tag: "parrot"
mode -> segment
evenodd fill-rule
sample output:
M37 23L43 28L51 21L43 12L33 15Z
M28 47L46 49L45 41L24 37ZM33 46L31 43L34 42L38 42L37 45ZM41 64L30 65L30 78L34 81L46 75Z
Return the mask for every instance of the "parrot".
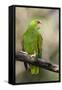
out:
M42 45L43 39L40 33L40 29L41 21L37 19L33 20L28 24L28 25L26 30L23 35L23 37L22 44L23 42L22 46L22 50L26 52L30 55L31 55L31 57L41 58L42 56ZM40 70L40 67L33 65L29 64L31 74L34 75L39 74ZM25 67L27 71L28 68L28 65L25 61L24 64Z

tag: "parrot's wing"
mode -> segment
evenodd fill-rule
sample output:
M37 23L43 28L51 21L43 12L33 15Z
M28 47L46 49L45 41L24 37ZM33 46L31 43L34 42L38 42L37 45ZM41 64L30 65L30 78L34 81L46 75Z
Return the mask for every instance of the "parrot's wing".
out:
M21 44L22 42L22 51L26 51L24 49L24 40L23 38ZM26 62L24 62L25 69L27 70L28 68L28 66Z
M40 33L38 36L37 43L38 53L38 57L41 58L42 56L42 47L43 39Z
M26 51L24 49L24 41L23 38L21 43L22 45L22 51Z

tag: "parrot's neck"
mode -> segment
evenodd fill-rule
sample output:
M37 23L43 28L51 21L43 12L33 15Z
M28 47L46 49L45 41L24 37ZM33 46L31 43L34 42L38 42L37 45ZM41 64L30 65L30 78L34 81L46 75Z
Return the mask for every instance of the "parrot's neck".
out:
M38 29L36 25L36 27L31 25L30 25L28 29L30 31L38 31L39 27Z
M31 26L29 26L29 30L35 30L35 27Z

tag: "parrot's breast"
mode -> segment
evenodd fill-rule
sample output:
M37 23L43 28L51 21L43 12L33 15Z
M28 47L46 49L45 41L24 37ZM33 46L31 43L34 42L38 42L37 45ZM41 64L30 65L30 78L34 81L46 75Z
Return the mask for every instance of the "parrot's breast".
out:
M38 52L37 43L37 34L34 33L30 34L32 33L29 34L24 36L24 50L30 54L33 54L35 51L37 53Z

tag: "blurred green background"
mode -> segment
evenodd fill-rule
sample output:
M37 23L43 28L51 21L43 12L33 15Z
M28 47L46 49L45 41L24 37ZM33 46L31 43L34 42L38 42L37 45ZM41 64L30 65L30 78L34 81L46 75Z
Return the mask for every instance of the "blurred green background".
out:
M16 28L16 51L18 51L22 50L22 46L21 42L22 40L23 34L26 30L27 27L31 20L32 21L34 19L40 19L42 21L41 30L40 32L43 38L43 42L42 53L42 58L48 61L49 60L54 63L57 64L59 64L59 10L57 9L45 9L41 8L43 9L37 8L26 8L16 7L16 26L15 24ZM26 71L23 63L24 62L16 61L16 66L15 64L16 71L16 75L15 73L16 77L16 83L32 82L38 82L53 81L58 81L59 79L59 74L57 73L52 72L41 68L41 71L39 75L30 75L32 74L28 71Z

